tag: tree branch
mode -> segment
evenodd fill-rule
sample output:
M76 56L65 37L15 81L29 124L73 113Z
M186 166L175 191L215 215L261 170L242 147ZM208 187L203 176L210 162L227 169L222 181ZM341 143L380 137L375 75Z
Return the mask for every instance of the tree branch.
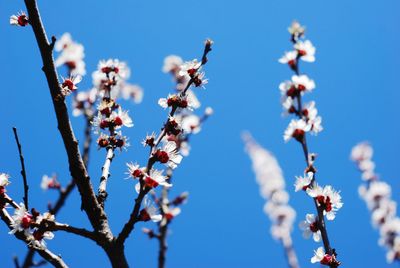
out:
M138 214L140 211L141 204L143 199L148 192L149 191L145 192L141 187L139 194L135 201L135 205L128 221L124 226L118 236L116 240L118 244L123 244L130 234L134 228L134 226L137 221ZM163 127L161 132L158 136L154 143L150 148L150 151L147 165L146 166L146 172L150 172L150 171L155 163L152 157L157 147L163 138L166 134L166 129L165 127L168 122L170 117L174 116L175 113L178 107L174 106L170 112L167 120ZM208 54L211 50L212 41L208 39L206 40L201 63L196 72L204 65L208 62L207 56ZM185 96L187 91L194 82L193 76L181 93L181 98Z
M100 204L104 207L104 203L108 195L107 190L106 192L108 178L111 176L110 171L110 169L111 163L115 155L114 152L114 146L112 145L111 144L107 150L106 159L104 164L102 168L102 177L101 175L100 182L98 192L98 200Z
M54 63L52 53L54 38L52 44L49 43L42 23L37 5L36 0L24 0L29 16L29 21L33 29L40 51L43 63L43 70L46 76L52 99L58 123L58 128L62 137L68 158L70 171L71 175L74 179L82 199L83 208L85 211L94 230L98 231L110 240L112 239L112 234L108 224L108 220L104 211L97 201L90 179L79 151L78 143L76 139L70 123L67 108L61 90L58 79L58 75Z
M83 228L79 228L71 226L70 225L56 222L53 224L49 223L49 228L46 230L51 231L65 231L65 232L88 238L94 241L97 241L97 237L95 233L87 230Z
M14 126L13 129L13 130L16 143L18 148L19 156L21 164L21 174L23 178L24 191L24 195L23 199L25 206L27 210L29 209L28 202L28 194L29 188L26 175L26 171L24 161L24 157L22 153L22 147L19 141L17 130Z

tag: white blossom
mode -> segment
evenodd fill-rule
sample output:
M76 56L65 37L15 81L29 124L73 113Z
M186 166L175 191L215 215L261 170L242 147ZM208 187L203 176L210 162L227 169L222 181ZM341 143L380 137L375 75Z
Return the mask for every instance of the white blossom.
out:
M315 48L309 40L305 40L307 41L298 41L294 46L300 56L300 59L307 62L314 62L315 60L315 53L316 49Z

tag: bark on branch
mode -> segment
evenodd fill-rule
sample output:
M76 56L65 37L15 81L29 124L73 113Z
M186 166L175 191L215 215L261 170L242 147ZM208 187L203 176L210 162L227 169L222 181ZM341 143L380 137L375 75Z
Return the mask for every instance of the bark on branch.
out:
M49 42L42 23L37 5L36 0L24 0L26 6L28 10L29 20L35 35L37 43L39 47L43 63L43 70L45 74L50 91L55 112L58 124L58 128L62 138L68 158L70 172L75 181L82 199L83 208L88 216L90 222L94 229L104 234L107 238L111 239L112 235L108 225L108 220L104 211L97 201L90 179L80 153L77 140L76 139L70 123L67 108L61 90L58 79L58 75L54 63L52 52L55 41L53 36L51 44Z

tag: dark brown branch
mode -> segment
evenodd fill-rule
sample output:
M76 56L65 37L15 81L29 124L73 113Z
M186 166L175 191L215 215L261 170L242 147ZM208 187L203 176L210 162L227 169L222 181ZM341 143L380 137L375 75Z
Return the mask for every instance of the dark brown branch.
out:
M83 228L79 228L71 226L67 224L58 223L54 223L49 225L48 231L64 231L68 233L74 234L80 236L91 239L91 240L96 241L97 239L96 234Z
M20 268L20 263L19 265L18 257L16 256L13 257L13 263L14 261L15 268Z
M29 209L28 202L28 196L29 186L27 181L25 165L24 161L24 157L22 151L22 147L20 143L18 135L17 130L14 126L13 129L13 130L16 143L18 148L19 156L21 164L21 174L23 179L24 191L24 195L23 199L25 206L27 210Z
M159 227L159 234L158 238L159 244L158 267L159 268L163 268L165 267L166 257L166 253L168 248L167 243L167 237L169 221L166 221L162 226L160 222ZM161 214L164 218L165 212L162 205L167 199L168 201L168 189L167 187L163 187L161 194L161 200L159 201Z
M29 267L33 266L33 256L35 255L35 251L33 249L29 248L23 264L22 268L31 268Z
M34 250L36 250L44 259L50 263L55 267L60 268L66 268L68 267L62 259L62 258L58 256L46 248L40 247L35 247ZM0 218L6 223L10 230L12 230L13 229L11 225L13 221L11 217L6 210L7 209L1 209L0 212ZM23 233L25 232L18 232L14 234L16 238L24 242L29 246L27 247L34 248L30 244L29 245L30 241L28 237Z
M85 139L84 141L82 158L84 164L87 169L88 167L89 162L90 146L92 141L91 128L91 124L90 122L92 121L93 117L88 115L85 115L86 120L86 124L84 134ZM72 177L70 181L65 188L60 191L60 195L58 199L55 203L55 205L50 208L50 212L54 215L56 215L63 206L64 205L67 198L71 192L72 192L76 185L74 180Z
M134 228L134 226L138 220L138 215L140 211L141 204L143 200L143 199L148 192L148 191L141 190L138 196L135 200L135 204L132 212L128 221L124 226L117 238L117 244L124 244L126 239L127 239Z
M58 128L62 137L68 158L70 171L71 175L74 179L82 199L83 208L87 215L91 224L95 230L100 232L110 240L113 238L108 224L108 220L104 211L97 201L90 179L84 164L79 150L78 143L76 139L70 123L67 108L61 90L58 79L58 75L54 63L52 52L53 44L49 43L42 23L37 5L36 0L24 0L29 16L29 21L33 29L40 51L43 63L43 70L46 76L52 99L53 104L55 111L58 124ZM53 37L53 43L55 41Z

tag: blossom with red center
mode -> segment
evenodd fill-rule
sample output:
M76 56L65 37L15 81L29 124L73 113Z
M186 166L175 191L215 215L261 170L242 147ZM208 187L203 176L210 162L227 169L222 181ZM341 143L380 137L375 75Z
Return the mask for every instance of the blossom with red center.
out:
M184 192L182 193L174 199L171 203L175 206L181 205L182 204L186 202L188 198L189 194L188 192Z
M159 185L166 187L171 187L172 185L167 182L168 177L163 175L163 171L152 169L151 170L149 174L143 174L143 181L144 187L152 189L152 188L156 188ZM138 184L135 187L137 192L140 192L140 183L136 183Z
M300 222L299 226L302 231L303 229L303 237L307 239L312 235L315 242L320 242L321 240L321 233L318 226L318 218L316 215L312 214L306 214L306 217L304 221Z
M146 146L154 146L154 143L156 135L155 132L153 132L149 135L147 134L145 139L142 141L142 145L145 147Z
M294 86L298 91L303 92L311 92L315 87L315 82L306 75L293 75L291 79Z
M282 96L285 97L295 98L296 97L302 92L298 90L297 89L292 81L285 81L281 83L280 82L279 88Z
M306 172L308 173L304 175L306 176L296 176L296 181L294 185L295 187L295 192L297 192L303 190L305 191L306 190L310 187L314 174L313 172Z
M314 250L314 255L311 259L311 263L320 263L320 264L332 267L338 267L340 264L340 262L336 260L336 259L335 255L330 255L325 253L325 251L323 247L320 247L316 250Z
M153 156L155 160L161 163L165 164L169 167L173 169L175 169L177 166L181 161L183 157L180 155L177 149L176 143L170 141L165 144L162 149L158 149L154 154Z
M10 18L10 25L25 27L26 26L29 24L29 20L26 14L26 13L21 11L16 15L12 15Z
M162 217L158 212L158 210L152 203L149 199L145 198L143 202L144 208L140 211L139 216L139 220L142 221L147 221L152 220L153 222L157 222L161 221Z
M41 183L41 187L43 190L54 189L60 189L61 186L57 179L57 177L58 176L54 175L50 177L48 175L44 175L43 174Z
M208 79L205 78L205 74L206 73L202 72L197 75L193 77L193 83L196 87L200 87L205 88L205 85L208 84Z
M67 78L63 78L62 77L63 81L60 85L62 93L65 96L69 94L77 89L77 86L76 86L80 81L81 83L82 78L79 74L78 76Z
M297 58L298 54L297 51L288 51L290 52L285 52L285 53L279 60L280 63L284 64L288 64L290 68L295 69L297 65Z
M109 138L109 136L105 134L101 133L98 139L97 138L97 143L99 148L105 148L110 145Z
M193 78L201 66L201 62L198 62L197 59L193 59L195 60L184 62L180 67L179 75L182 76L188 76L188 75Z
M314 62L315 60L315 53L316 49L309 40L305 40L307 41L298 41L294 46L298 53L298 57L304 61L309 62Z
M331 187L333 186L328 185L323 188L316 184L311 188L308 188L307 191L308 195L314 198L317 202L318 206L322 208L324 214L328 220L333 220L335 217L336 211L338 211L343 205L340 194Z
M164 212L162 220L160 224L162 226L164 226L178 215L181 213L181 209L179 207L175 207L171 208L169 206L163 205L163 212Z
M284 138L285 142L287 142L292 138L296 139L297 141L302 142L305 134L306 132L310 131L311 127L302 119L292 119L284 133Z
M20 203L18 208L16 209L15 210L14 214L12 217L13 222L11 224L12 230L8 233L12 234L15 234L16 232L25 231L29 231L30 226L33 221L33 219L32 215L28 213L24 203Z
M107 117L109 117L113 111L119 108L120 107L115 101L111 99L103 98L102 100L97 107L97 110L103 115Z
M182 132L181 125L181 120L177 117L175 117L169 116L169 118L167 122L164 127L165 131L168 135L175 135L175 136L181 133Z
M177 207L175 207L171 209L169 207L168 209L164 211L164 217L169 221L173 219L175 217L181 213L181 209Z
M48 240L50 240L54 238L54 233L53 233L49 231L44 231L44 232L38 229L37 229L33 232L32 236L34 240L30 242L30 244L34 244L34 246L44 248L46 248L46 244L45 239Z
M130 71L125 62L122 62L117 59L108 59L107 61L103 60L99 62L98 66L98 70L106 75L114 75L124 80L130 77Z
M190 94L186 94L185 98L180 96L181 95L173 94L175 95L170 94L169 93L168 98L160 98L158 102L159 105L165 109L169 107L182 109L186 108L190 110L192 110L199 107L197 98L195 96L192 91Z
M129 117L128 112L129 111L123 111L120 106L117 111L116 113L115 111L111 114L110 119L114 124L115 129L118 129L123 126L128 127L133 127L133 122L131 118Z
M135 163L127 163L128 171L127 175L128 174L131 177L135 179L138 178L142 177L144 175L143 168L141 168L139 164Z

